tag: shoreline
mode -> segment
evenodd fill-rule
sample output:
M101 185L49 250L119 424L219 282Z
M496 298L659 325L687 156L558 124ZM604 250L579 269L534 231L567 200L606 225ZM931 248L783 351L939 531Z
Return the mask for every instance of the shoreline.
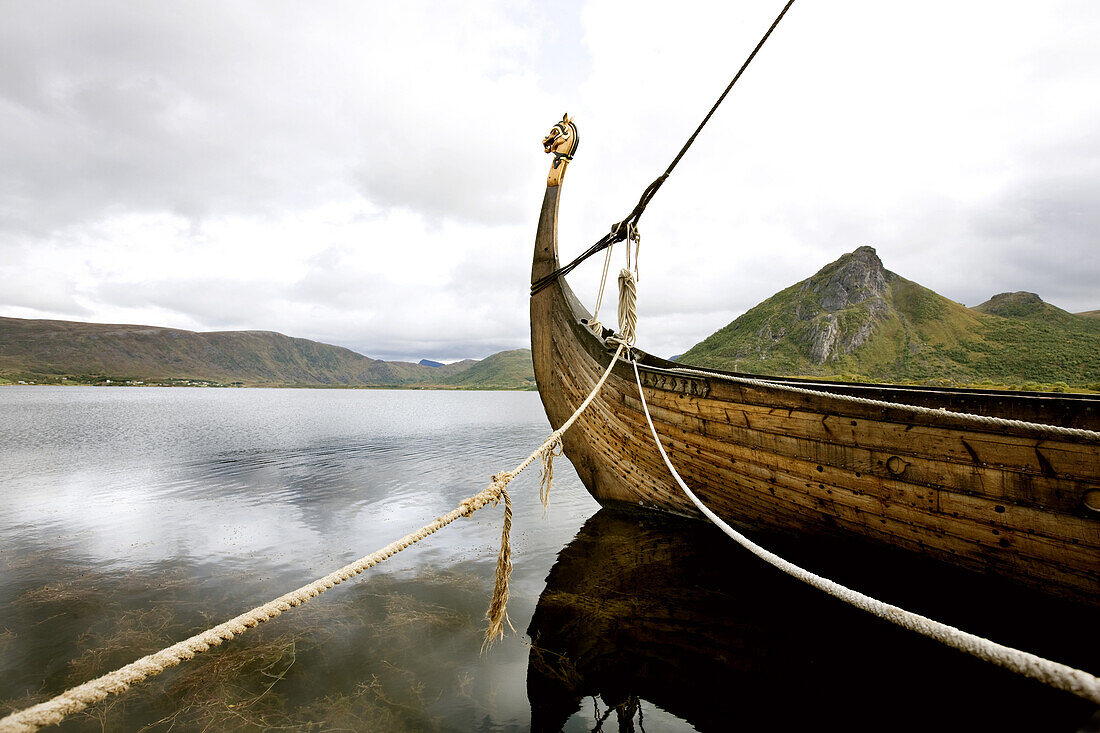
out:
M200 382L175 384L155 383L128 384L123 382L105 384L70 381L46 382L0 381L0 388L9 387L86 387L109 388L177 388L214 389L303 389L382 390L417 391L481 391L538 392L537 387L499 387L483 386L473 387L442 385L312 385L290 384L242 384L204 383Z

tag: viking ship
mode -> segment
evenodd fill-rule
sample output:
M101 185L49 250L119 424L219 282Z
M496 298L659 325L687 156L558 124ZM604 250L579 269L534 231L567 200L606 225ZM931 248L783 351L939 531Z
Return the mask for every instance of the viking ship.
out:
M684 481L714 513L745 532L761 529L815 537L858 538L867 544L901 548L975 571L999 575L1054 595L1100 607L1100 421L1100 399L1088 395L868 384L692 369L632 347L628 357L635 362L656 432ZM564 175L577 147L577 126L566 116L543 141L545 150L554 154L539 220L532 266L531 337L535 377L548 419L556 430L577 408L610 365L621 342L609 329L590 323L593 318L570 289L558 260L557 221ZM644 414L633 365L620 358L591 405L563 438L563 449L588 491L601 503L698 516L698 510L677 487L659 453Z

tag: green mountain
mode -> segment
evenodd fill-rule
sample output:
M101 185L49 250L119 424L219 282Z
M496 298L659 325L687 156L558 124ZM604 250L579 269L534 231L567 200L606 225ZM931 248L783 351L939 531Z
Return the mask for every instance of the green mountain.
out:
M474 389L527 389L534 385L528 350L526 373L517 365L516 352L503 352L482 361L468 360L436 367L372 359L342 347L265 331L196 332L159 327L8 318L0 317L0 381L107 383L139 382L164 384L203 383L248 386L319 386L442 387ZM481 369L458 383L448 383L476 366ZM502 360L516 368L504 369L492 366Z
M454 376L441 380L444 385L466 388L503 388L510 389L519 384L528 389L537 389L533 370L532 355L530 349L518 349L497 353L477 362Z
M1031 389L1040 387L1100 389L1100 319L1072 314L1046 303L1033 293L1003 293L974 308L966 307L885 269L874 248L863 246L839 258L810 277L770 297L685 353L678 361L699 366L765 374L836 377L868 381L944 384L990 384Z

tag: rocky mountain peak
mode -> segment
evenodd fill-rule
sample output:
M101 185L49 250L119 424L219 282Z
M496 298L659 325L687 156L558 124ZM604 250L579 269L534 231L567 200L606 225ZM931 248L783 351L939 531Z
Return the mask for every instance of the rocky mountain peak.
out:
M866 245L861 245L851 252L841 258L848 257L859 259L865 261L869 266L873 266L882 269L883 265L874 247Z
M828 312L837 311L873 298L883 298L886 293L888 273L873 247L861 246L826 266L804 283L803 292L817 294L821 309Z
M819 364L849 353L864 343L873 331L875 325L887 311L887 283L891 274L884 267L874 248L869 246L861 246L831 263L803 283L799 293L801 297L795 313L800 321L812 320L814 324L809 349L811 358ZM856 306L860 308L854 325L849 318L848 328L842 330L837 312L851 309Z
M1073 314L1046 302L1033 292L1000 293L981 305L969 308L884 268L874 248L862 246L841 255L812 276L779 291L685 353L679 360L683 364L764 374L851 376L886 381L974 384L986 380L1013 388L1032 389L1036 384L1100 392L1100 360L1089 357L1100 352L1100 311Z

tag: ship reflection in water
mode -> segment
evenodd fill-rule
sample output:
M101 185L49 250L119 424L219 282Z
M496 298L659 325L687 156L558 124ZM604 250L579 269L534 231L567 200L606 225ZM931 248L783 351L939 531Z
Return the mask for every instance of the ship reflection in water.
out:
M591 696L599 729L625 731L644 730L644 701L680 719L680 729L707 731L820 729L912 731L1076 731L1095 727L1095 705L973 658L858 611L769 567L707 524L616 512L604 509L588 520L551 569L528 631L532 641L527 682L534 731L560 731ZM1095 672L1100 647L1093 610L1023 592L975 574L881 550L809 547L804 543L768 539L768 544L794 561L872 595L1010 645Z

